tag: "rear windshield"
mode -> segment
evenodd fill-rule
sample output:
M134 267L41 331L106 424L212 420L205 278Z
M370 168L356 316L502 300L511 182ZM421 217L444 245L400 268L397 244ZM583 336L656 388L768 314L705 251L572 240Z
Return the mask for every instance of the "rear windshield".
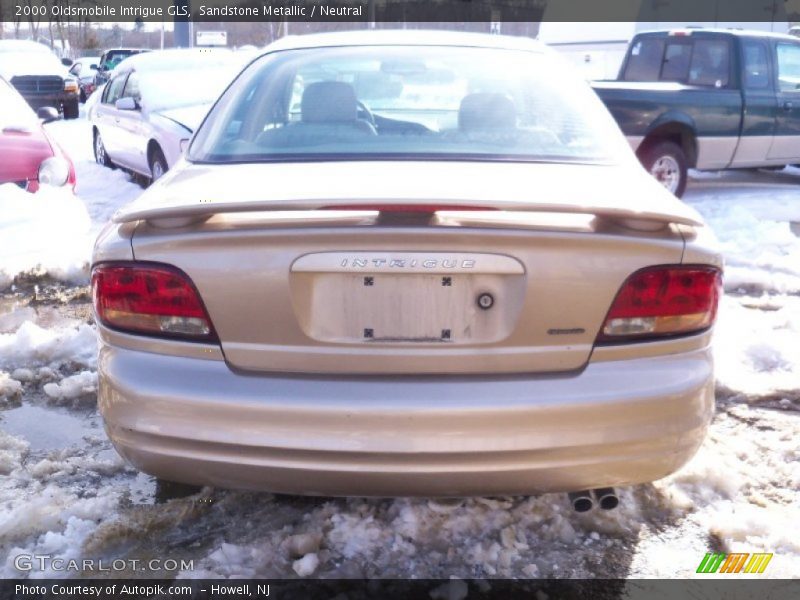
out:
M416 46L366 46L293 50L271 53L252 64L223 95L191 144L189 160L212 162L398 157L454 158L463 157L532 160L616 161L627 146L613 120L591 89L560 58L526 51L477 48Z
M195 67L185 71L175 71L171 70L147 72L141 74L139 83L140 95L149 110L159 110L170 109L201 104L210 104L216 100L238 71L232 67L228 68L206 68L202 69Z
M635 39L632 44L622 79L626 81L646 82L651 81L665 81L678 82L696 86L727 87L730 82L730 59L731 49L729 40L725 38L716 38L685 36L673 36L665 37L645 36Z

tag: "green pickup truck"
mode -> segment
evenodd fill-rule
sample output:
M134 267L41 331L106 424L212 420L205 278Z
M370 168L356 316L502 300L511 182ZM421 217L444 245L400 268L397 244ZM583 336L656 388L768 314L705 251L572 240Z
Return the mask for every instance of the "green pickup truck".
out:
M645 167L675 195L681 196L686 186L688 167L703 170L774 167L800 163L800 39L786 35L733 30L687 29L676 31L660 31L637 34L629 46L617 80L593 82L595 90L615 118Z

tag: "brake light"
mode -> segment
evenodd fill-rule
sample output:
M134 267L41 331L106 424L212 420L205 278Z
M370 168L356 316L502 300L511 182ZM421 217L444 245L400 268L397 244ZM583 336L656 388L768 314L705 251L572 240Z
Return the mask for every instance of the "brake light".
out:
M718 268L703 266L663 266L644 269L632 274L622 286L615 299L597 339L597 343L611 343L632 340L649 339L697 332L709 328L715 320L721 289L721 272Z
M117 264L94 267L92 274L92 287L94 307L97 319L109 328L132 333L185 339L195 341L215 341L216 337L210 320L198 293L188 276L176 268L170 266L145 263Z
M323 207L324 210L355 211L374 211L388 213L435 213L441 211L450 211L454 212L471 211L493 211L498 209L492 207L468 205L426 204L344 204L342 205L332 205Z

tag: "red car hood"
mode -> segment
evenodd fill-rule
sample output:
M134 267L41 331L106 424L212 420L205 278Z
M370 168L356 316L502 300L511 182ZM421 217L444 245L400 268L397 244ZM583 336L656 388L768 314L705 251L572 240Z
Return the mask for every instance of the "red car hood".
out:
M0 132L0 155L3 159L0 163L0 183L37 179L39 166L44 159L54 156L54 151L46 135L40 130L17 130L5 129Z

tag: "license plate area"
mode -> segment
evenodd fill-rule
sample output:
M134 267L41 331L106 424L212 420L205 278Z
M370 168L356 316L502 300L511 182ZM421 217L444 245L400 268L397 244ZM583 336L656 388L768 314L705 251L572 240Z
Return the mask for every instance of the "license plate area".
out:
M408 274L402 275L379 273L367 275L347 275L331 276L332 281L321 283L320 288L335 289L341 293L341 310L347 331L343 332L347 339L354 340L360 337L364 342L404 342L453 343L467 334L476 315L469 302L475 285L471 275Z
M499 273L486 272L464 273L445 269L408 273L377 269L363 269L356 272L349 272L339 269L328 272L300 271L292 273L293 301L300 325L308 336L318 341L358 344L456 345L493 342L507 337L519 315L524 295L524 272L520 269L505 268Z

